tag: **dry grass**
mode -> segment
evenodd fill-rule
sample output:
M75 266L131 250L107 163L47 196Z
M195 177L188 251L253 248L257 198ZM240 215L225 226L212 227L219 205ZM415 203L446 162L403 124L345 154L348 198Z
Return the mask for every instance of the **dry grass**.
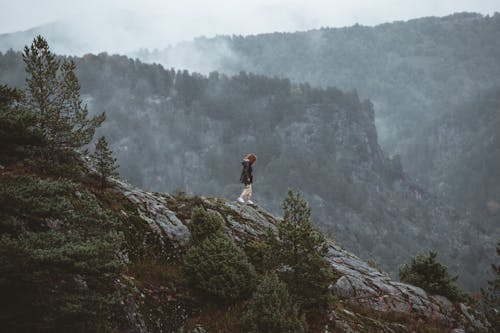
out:
M154 260L144 260L130 264L127 270L127 274L132 276L137 280L143 283L157 286L166 285L172 285L178 288L186 286L187 282L180 268L181 264L177 262L170 262L166 263Z
M213 304L211 305L207 304L201 311L199 315L191 318L187 321L185 326L188 331L194 328L199 324L209 333L213 332L216 333L226 333L245 332L245 326L242 319L245 306L243 302L238 303L227 306L218 306Z

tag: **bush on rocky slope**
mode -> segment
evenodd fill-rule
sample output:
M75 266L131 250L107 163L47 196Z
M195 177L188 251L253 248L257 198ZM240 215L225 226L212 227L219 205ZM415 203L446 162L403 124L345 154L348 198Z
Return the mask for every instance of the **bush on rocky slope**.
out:
M279 265L278 269L280 277L286 282L293 298L300 306L302 310L313 309L327 310L331 304L331 296L327 289L333 277L333 273L324 258L328 250L323 234L316 229L312 223L309 205L297 192L289 190L288 194L283 203L284 215L283 220L278 223L277 241L271 244L273 252L277 255Z
M297 310L293 304L285 284L281 282L276 274L272 273L264 276L261 280L247 305L244 319L248 327L248 333L270 332L277 333L286 333L290 332L303 333L307 331L307 325L303 319L299 319Z
M214 213L210 213L200 209L194 209L189 227L192 235L191 243L184 256L184 271L195 287L199 288L210 296L222 301L233 301L248 294L254 287L256 278L253 266L249 263L245 253L236 245L223 228L221 218Z
M445 296L453 301L463 301L466 297L463 291L456 283L458 276L451 276L448 272L447 267L436 261L437 251L431 250L427 256L422 252L412 258L411 262L402 266L399 271L400 281L420 287L430 293Z

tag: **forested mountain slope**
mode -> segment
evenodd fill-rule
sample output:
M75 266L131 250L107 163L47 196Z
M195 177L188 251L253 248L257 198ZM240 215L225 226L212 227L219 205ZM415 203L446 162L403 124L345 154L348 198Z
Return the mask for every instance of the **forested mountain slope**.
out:
M429 151L429 157L420 167L430 170L431 182L430 190L449 200L456 207L473 218L480 229L494 235L500 235L500 130L500 89L496 88L476 95L468 100L462 105L444 115L437 121L426 129L426 140L422 142L420 149Z
M230 199L236 198L242 188L239 183L240 161L245 152L255 151L259 157L255 169L255 199L259 205L275 213L280 211L281 199L288 188L300 189L311 204L316 220L325 231L333 233L339 244L367 259L374 258L386 270L394 273L400 265L421 250L437 249L442 260L450 266L451 272L460 274L460 282L470 289L477 289L487 277L494 253L495 239L472 224L469 218L458 215L455 211L407 179L397 158L388 159L378 145L373 106L367 100L361 101L355 92L343 92L335 88L314 89L305 84L293 84L286 79L276 79L244 73L231 78L214 72L207 76L182 71L166 70L158 65L148 65L125 57L102 54L75 58L83 93L92 112L106 111L108 118L103 128L119 161L121 174L135 184L157 191L185 190L189 193L217 195ZM15 85L23 85L20 54L10 52L0 57L0 80ZM470 243L464 241L474 234Z
M432 185L432 169L421 167L437 155L447 153L422 144L426 141L426 128L454 110L459 109L463 103L479 93L483 94L500 84L500 44L497 39L500 34L500 14L486 16L470 13L461 13L443 17L430 17L383 24L373 27L356 25L344 28L325 28L303 32L262 34L250 36L221 36L214 38L201 38L159 51L151 52L143 51L136 54L141 60L161 63L168 67L173 66L207 72L213 70L230 73L237 73L242 70L270 76L286 77L298 82L308 82L314 86L333 86L345 89L356 89L362 98L369 98L375 105L376 123L381 145L390 155L400 153L406 171L425 186Z
M204 73L215 71L236 74L242 70L265 75L289 78L296 82L308 82L314 86L333 86L348 90L356 88L362 99L369 98L374 104L376 123L381 146L389 155L400 154L402 163L406 171L424 187L435 189L436 174L434 168L425 167L448 152L428 144L427 128L440 121L478 95L486 94L500 85L500 44L497 37L500 33L500 13L489 16L471 13L459 13L444 17L430 17L383 24L373 27L356 25L344 28L323 28L309 31L289 33L272 33L249 36L219 36L215 38L200 38L161 50L140 50L133 55L143 61L160 63L167 67L185 68ZM84 44L75 45L74 41L83 34L74 29L72 22L58 22L51 25L36 28L20 33L0 35L0 50L6 51L10 47L19 50L37 34L44 33L57 50L82 54L82 49L93 50L92 39L87 36ZM125 21L136 21L126 13L115 13L113 17L119 27ZM453 160L449 162L459 164L461 160Z

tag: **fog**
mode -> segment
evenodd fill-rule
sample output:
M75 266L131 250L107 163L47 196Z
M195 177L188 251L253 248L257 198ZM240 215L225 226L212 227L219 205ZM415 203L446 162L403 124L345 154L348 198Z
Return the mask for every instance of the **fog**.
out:
M347 2L335 0L320 0L314 1L282 0L232 1L225 0L203 1L170 1L148 0L142 1L120 0L73 2L58 0L37 1L29 0L20 0L15 2L2 0L0 16L0 34L26 30L44 25L43 31L50 35L51 31L58 34L54 39L69 41L63 45L52 45L55 50L61 53L79 54L104 51L115 53L124 53L143 48L161 48L202 35L210 37L220 34L246 35L277 31L293 31L317 28L324 26L335 27L349 26L355 24L370 25L425 16L443 16L455 12L469 11L487 14L500 10L500 3L495 0L426 0L420 1L382 0L378 1L360 0ZM0 42L0 49L4 50L9 47L17 48L16 44L10 44L4 40Z

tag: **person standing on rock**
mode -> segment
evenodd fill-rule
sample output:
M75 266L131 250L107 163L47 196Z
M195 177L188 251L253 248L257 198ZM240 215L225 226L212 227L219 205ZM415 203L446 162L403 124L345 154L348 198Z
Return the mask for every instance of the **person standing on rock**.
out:
M240 203L244 203L252 205L254 204L250 199L252 195L252 182L253 184L252 166L258 158L254 153L250 153L243 159L242 163L243 167L242 172L240 178L240 182L244 184L245 188L241 194L236 200Z

